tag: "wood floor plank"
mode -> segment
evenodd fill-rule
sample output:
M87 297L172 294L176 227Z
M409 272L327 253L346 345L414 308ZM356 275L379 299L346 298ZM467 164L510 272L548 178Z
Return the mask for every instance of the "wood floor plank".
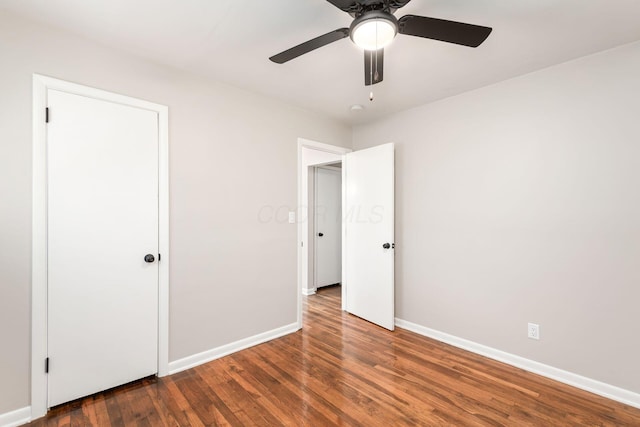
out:
M415 426L640 426L640 410L554 381L401 329L390 332L340 310L340 287L330 287L304 299L304 326L303 330L168 377L146 379L54 408L42 419L31 422L32 426L305 426Z

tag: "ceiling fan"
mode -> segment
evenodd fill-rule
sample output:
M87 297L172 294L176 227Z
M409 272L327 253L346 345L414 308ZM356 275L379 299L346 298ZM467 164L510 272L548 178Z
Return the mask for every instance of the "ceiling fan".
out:
M383 79L384 48L396 37L397 33L431 39L472 47L476 47L485 41L491 32L492 28L464 23L414 15L406 15L398 20L393 14L412 0L326 0L330 3L355 18L349 28L341 28L320 36L291 48L269 58L273 62L282 64L309 52L344 38L349 37L357 45L364 49L365 69L365 86L380 83Z

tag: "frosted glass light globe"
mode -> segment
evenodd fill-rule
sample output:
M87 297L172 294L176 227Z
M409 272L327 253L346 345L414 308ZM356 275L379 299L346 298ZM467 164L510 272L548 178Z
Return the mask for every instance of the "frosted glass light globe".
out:
M390 44L397 33L397 26L393 19L392 15L388 15L392 18L390 19L386 17L374 17L357 22L351 30L351 38L356 45L366 50L375 50L383 48Z

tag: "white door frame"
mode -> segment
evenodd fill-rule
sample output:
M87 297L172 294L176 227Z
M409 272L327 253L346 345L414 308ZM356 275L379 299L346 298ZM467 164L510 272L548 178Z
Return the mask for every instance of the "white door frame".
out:
M297 320L298 328L302 328L302 301L303 289L308 289L308 248L311 243L309 237L308 228L309 222L307 205L309 200L308 183L308 167L332 163L344 160L344 155L352 151L351 149L326 144L301 138L298 138L298 216L297 246L298 283L298 301ZM303 163L302 153L303 148L317 151L319 155L320 153L338 155L329 161L310 162ZM346 230L343 221L342 233L342 309L345 310L346 298L345 290L347 285L344 281L345 273L345 248L346 238L345 234ZM346 173L343 161L342 176L342 200L343 208L345 205L345 195L344 186Z
M47 136L46 123L47 91L50 89L158 112L159 160L159 252L163 257L159 264L158 357L158 376L168 375L169 287L169 230L168 107L138 99L35 74L33 74L33 145L32 172L33 176L32 191L32 296L31 313L32 317L31 330L31 420L45 415L48 409L47 388L47 376L44 369L44 365L47 354L47 171Z

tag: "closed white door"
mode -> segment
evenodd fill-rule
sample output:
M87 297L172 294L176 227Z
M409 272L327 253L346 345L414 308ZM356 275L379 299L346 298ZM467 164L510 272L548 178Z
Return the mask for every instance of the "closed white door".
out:
M314 208L315 222L315 259L316 287L321 287L336 284L341 282L342 265L341 232L342 179L340 170L327 169L318 167L315 176L315 204Z
M47 126L48 174L48 355L49 359L48 400L49 407L157 373L158 317L158 116L156 112L52 90L47 93L51 119Z
M394 144L385 144L379 146L347 154L345 163L346 169L346 203L344 217L346 231L346 311L390 330L394 330Z

